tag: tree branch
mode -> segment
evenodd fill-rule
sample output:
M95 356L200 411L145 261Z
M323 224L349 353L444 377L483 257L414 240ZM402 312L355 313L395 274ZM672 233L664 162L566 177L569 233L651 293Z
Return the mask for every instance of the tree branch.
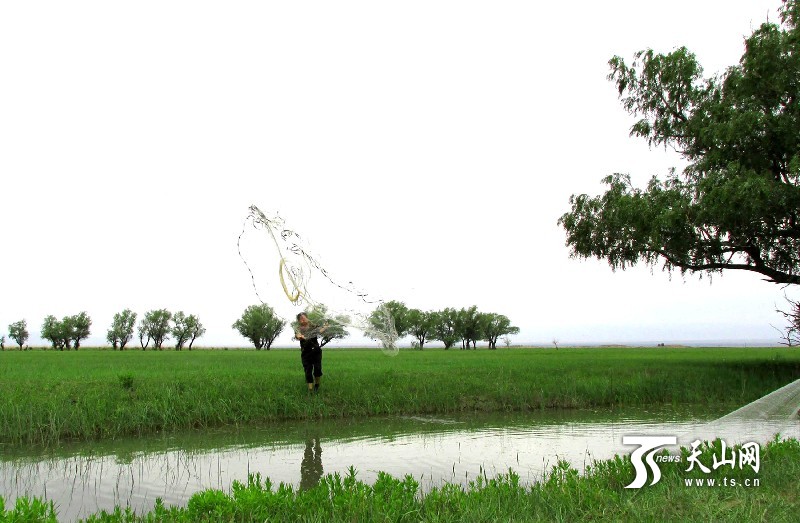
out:
M694 264L681 261L670 255L666 251L660 250L647 250L643 252L651 252L665 258L670 264L680 268L694 272L733 269L744 270L758 273L768 277L770 282L781 284L800 284L800 275L796 275L779 271L765 266L763 264L759 266L747 264L735 263L717 262Z

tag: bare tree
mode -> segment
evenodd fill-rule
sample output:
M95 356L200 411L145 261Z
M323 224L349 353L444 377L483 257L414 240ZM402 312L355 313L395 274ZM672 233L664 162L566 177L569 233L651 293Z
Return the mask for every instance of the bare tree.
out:
M785 296L786 301L789 303L789 310L785 311L779 308L775 310L784 317L788 323L783 330L777 329L781 334L781 344L791 347L792 346L800 345L800 301L793 300Z

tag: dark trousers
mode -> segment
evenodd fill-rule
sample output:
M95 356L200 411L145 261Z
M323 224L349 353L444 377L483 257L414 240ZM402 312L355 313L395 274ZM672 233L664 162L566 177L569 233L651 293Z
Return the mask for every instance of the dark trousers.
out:
M322 359L322 350L319 348L309 348L301 352L301 359L303 367L305 373L306 383L314 383L314 377L322 377L322 367L321 363Z

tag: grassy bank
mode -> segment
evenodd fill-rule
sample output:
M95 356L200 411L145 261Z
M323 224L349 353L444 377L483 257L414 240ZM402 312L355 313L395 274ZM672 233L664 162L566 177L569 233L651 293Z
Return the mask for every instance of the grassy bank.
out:
M323 388L318 396L307 396L298 351L108 351L104 350L0 352L0 443L7 445L49 445L65 439L103 439L201 427L255 424L277 420L397 414L571 408L693 404L736 406L745 404L800 377L800 351L783 348L657 348L519 349L466 351L452 350L403 351L397 358L385 357L380 351L331 349L325 351Z
M751 467L721 467L706 474L697 470L686 472L686 450L681 463L661 464L662 476L658 484L637 489L625 489L635 476L629 458L619 458L597 463L584 475L564 464L557 465L542 481L531 486L522 486L513 472L495 478L475 481L466 488L451 483L423 494L413 477L399 479L383 474L371 485L359 481L355 472L343 477L336 475L324 477L318 486L304 492L287 485L274 486L259 477L251 477L248 484L235 483L230 492L208 490L194 494L185 507L166 507L159 503L151 513L138 516L128 509L117 508L113 513L103 512L89 518L91 522L300 521L427 521L434 522L467 521L757 521L784 522L795 521L800 510L800 444L796 439L779 442L775 441L761 448L759 473L755 473ZM37 500L21 499L14 508L5 512L0 504L0 521L56 521L52 505ZM718 442L716 447L703 449L703 455L723 455ZM696 480L715 480L715 486L698 486Z

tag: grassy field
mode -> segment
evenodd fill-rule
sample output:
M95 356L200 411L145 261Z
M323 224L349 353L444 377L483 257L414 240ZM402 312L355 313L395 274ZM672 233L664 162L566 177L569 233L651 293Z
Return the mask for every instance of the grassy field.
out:
M796 521L800 505L800 443L794 439L762 445L759 473L755 474L752 468L721 467L706 474L696 469L686 473L685 464L688 452L684 450L683 462L661 466L662 476L658 484L637 489L625 489L635 475L628 457L595 463L584 475L562 462L538 483L525 487L513 472L493 478L480 478L465 488L450 483L422 494L416 481L410 476L400 479L383 474L371 485L358 480L356 471L344 476L328 475L316 487L303 491L288 485L275 486L265 479L251 476L247 484L235 483L229 492L211 489L194 494L185 507L167 507L160 503L148 514L135 514L129 509L117 507L112 513L102 512L88 519L93 522L156 522L343 521L440 522L463 521L535 521L558 522L585 521L674 521L787 522ZM53 505L37 499L18 498L14 507L4 508L0 497L0 521L57 521ZM715 447L706 447L711 454L722 455L718 441ZM715 480L715 487L704 483L710 479Z
M318 395L307 395L298 351L210 350L181 351L113 351L107 350L0 352L0 443L4 445L51 445L67 439L104 439L203 427L258 424L275 420L366 416L382 414L441 413L480 411L514 411L549 408L572 408L694 404L737 407L800 377L800 350L783 348L629 348L457 350L402 351L398 357L388 357L375 350L325 349L323 387Z

